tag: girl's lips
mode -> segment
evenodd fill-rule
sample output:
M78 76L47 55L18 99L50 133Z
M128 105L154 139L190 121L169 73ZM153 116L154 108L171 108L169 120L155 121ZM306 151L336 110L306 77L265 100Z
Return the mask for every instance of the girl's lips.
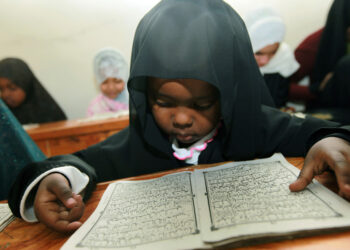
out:
M177 140L183 143L191 143L193 141L194 137L193 135L185 135L177 134L176 137Z

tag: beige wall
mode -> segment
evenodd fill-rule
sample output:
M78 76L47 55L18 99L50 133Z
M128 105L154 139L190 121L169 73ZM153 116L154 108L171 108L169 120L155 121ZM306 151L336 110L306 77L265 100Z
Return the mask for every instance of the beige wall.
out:
M0 0L0 58L9 57L19 57L25 60L30 66L43 85L47 88L65 111L70 119L74 119L84 117L87 106L90 101L98 92L94 82L92 63L94 55L100 48L108 46L118 48L126 57L129 63L134 32L138 22L144 14L160 0L25 0ZM319 28L324 24L331 0L226 0L243 16L254 4L263 2L276 6L283 16L287 26L286 40L293 48L308 34Z

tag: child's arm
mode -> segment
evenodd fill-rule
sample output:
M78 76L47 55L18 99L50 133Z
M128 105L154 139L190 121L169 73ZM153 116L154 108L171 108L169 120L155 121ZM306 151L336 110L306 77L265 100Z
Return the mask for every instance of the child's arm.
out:
M34 212L34 201L38 187L44 178L53 173L59 173L66 177L70 184L70 186L74 193L79 193L84 189L84 200L89 198L95 186L96 180L96 176L94 170L86 163L77 157L70 155L66 155L62 156L56 156L40 162L35 162L28 165L20 172L10 190L8 201L10 208L15 216L20 217L29 222L39 221Z
M343 139L336 137L328 137L317 142L311 147L306 156L303 167L300 173L298 178L295 182L290 185L290 191L299 191L304 189L312 180L314 176L321 174L329 168L334 171L336 176L339 188L339 195L349 200L350 200L350 143Z
M82 223L79 220L83 214L84 210L84 204L80 195L72 193L68 180L61 174L57 173L54 173L47 176L41 181L36 194L34 204L34 208L35 214L40 221L49 227L57 231L64 232L70 232L75 230L80 227Z
M33 162L21 170L11 188L8 198L8 203L14 216L20 217L29 222L33 222L37 221L33 208L34 200L39 182L49 174L56 172L60 173L68 179L74 193L79 193L84 189L84 201L87 200L92 193L97 182L118 179L127 175L119 175L119 169L122 166L127 166L128 157L123 157L129 153L124 151L130 147L119 147L120 150L116 151L113 147L111 153L116 161L110 161L108 150L102 145L118 145L118 142L125 141L129 134L128 130L123 130L107 139L98 145L94 145L73 155L61 155L52 157L40 162ZM125 160L120 162L119 157ZM132 173L128 175L133 176Z

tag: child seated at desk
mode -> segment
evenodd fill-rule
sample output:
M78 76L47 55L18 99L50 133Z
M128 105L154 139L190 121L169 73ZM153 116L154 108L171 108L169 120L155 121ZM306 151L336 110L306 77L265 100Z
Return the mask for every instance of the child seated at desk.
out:
M293 52L289 46L284 40L285 32L286 28L283 20L279 13L271 6L267 5L260 5L248 12L245 18L245 21L251 41L255 58L261 72L275 104L279 108L285 106L288 98L289 82L289 77L300 67L294 56Z
M55 230L65 232L76 230L81 224L79 220L83 213L84 204L81 193L84 193L84 201L90 196L97 182L99 182L178 168L195 164L216 163L224 161L245 160L269 156L276 152L280 152L287 156L306 156L305 164L298 179L289 188L294 191L302 190L309 184L314 176L330 168L336 172L341 195L350 200L350 127L340 127L338 124L310 117L302 119L262 104L262 100L266 100L266 86L255 60L246 28L239 15L227 4L221 0L163 0L145 15L138 25L135 35L132 52L130 76L128 84L130 96L130 126L100 143L71 155L56 156L44 161L31 164L18 175L16 183L12 187L9 204L14 214L30 222L40 221Z
M128 110L128 96L127 92L126 83L128 79L128 66L124 58L121 53L111 48L104 48L98 52L94 59L94 71L97 83L99 84L99 89L101 93L91 101L87 111L87 116L93 116L110 113L114 113L123 110Z
M6 58L0 61L0 96L21 124L41 123L66 120L66 115L55 101L38 80L29 67L23 60L16 58Z

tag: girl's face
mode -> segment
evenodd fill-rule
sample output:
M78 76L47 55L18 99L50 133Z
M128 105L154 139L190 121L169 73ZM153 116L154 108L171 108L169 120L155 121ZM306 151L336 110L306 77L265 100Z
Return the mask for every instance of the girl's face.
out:
M167 134L176 138L181 144L190 145L204 137L216 127L220 119L220 109L219 94L216 88L204 81L193 79L171 79L149 78L148 87L148 100L155 120L159 127Z
M102 93L106 96L111 99L115 99L124 89L125 85L125 83L122 79L112 78L108 78L100 85L100 89Z
M266 65L276 53L278 49L280 44L279 43L275 43L271 45L269 45L263 48L256 52L255 53L255 58L257 63L259 67L262 67Z
M15 108L21 105L24 101L26 97L26 94L23 89L19 87L7 78L0 77L0 96L9 107L14 108Z

